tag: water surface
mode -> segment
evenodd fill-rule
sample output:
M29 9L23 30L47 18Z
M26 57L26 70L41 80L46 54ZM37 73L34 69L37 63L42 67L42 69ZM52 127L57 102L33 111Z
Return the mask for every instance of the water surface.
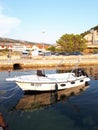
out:
M86 68L86 70L89 74L89 75L92 79L88 88L84 91L77 95L71 96L60 101L51 104L46 106L40 107L38 109L22 110L18 110L14 109L19 100L23 97L24 94L22 90L13 82L6 82L4 78L9 77L9 72L5 71L0 72L0 110L3 114L7 123L9 124L10 130L22 130L20 129L27 130L34 130L32 129L39 130L66 130L98 130L98 82L97 77L98 77L97 73L98 67L94 68L90 67L92 68ZM21 70L19 71L13 71L10 73L10 77L17 76L25 74L33 74L36 72L33 70ZM53 70L45 70L45 73L56 73L56 70L52 69Z

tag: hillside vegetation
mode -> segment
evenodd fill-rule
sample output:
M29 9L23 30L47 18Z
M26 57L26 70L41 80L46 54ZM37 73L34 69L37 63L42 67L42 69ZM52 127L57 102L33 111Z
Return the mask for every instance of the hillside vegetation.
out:
M37 44L34 42L32 42L20 40L16 40L8 38L4 38L0 37L0 43L14 43L12 44L16 43L27 44Z

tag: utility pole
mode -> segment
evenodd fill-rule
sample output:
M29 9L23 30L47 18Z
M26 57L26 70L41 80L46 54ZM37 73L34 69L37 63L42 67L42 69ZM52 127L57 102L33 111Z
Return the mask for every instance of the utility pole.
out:
M43 43L43 51L45 49L44 42ZM42 33L44 36L45 32L45 31L43 31Z

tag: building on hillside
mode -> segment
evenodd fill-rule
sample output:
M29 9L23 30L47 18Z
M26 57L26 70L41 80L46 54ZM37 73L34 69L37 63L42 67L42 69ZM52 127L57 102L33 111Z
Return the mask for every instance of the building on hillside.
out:
M98 44L98 31L96 30L91 30L90 33L89 33L83 37L88 41L87 44L89 45Z
M18 43L16 43L16 44L12 46L12 51L20 51L21 52L26 50L26 46Z
M12 52L21 52L22 54L26 54L27 53L31 55L32 54L34 56L39 55L43 55L44 53L45 51L46 53L47 48L51 45L46 44L38 43L35 44L31 43L30 44L25 42L26 43L23 43L19 42L21 43L17 42L5 42L7 41L1 43L0 41L0 50L4 50L7 49L11 51Z
M94 49L98 49L98 31L96 30L91 29L93 30L89 31L91 32L84 36L84 37L87 41L87 52L94 52Z
M8 43L2 43L4 42L0 43L0 50L11 49L12 49L12 45Z

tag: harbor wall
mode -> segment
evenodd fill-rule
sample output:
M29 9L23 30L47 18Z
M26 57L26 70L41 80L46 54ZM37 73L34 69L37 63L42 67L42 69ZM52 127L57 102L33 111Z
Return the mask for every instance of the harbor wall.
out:
M98 56L96 55L85 55L81 56L38 56L30 58L26 58L14 57L12 56L11 58L3 59L4 58L0 59L0 69L17 69L32 68L47 67L65 67L69 66L67 67L78 66L76 65L81 66L97 66L98 64Z

